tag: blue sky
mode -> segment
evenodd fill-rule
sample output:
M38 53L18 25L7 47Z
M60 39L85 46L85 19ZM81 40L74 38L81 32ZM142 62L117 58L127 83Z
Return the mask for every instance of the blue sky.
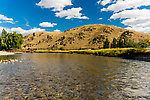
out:
M84 25L91 24L101 24L112 25L137 31L142 32L146 32L144 33L150 32L150 0L58 0L6 0L1 0L0 7L0 31L4 28L8 31L10 32L17 31L18 33L27 34L34 32L45 31L51 31L49 32L58 31L62 31Z

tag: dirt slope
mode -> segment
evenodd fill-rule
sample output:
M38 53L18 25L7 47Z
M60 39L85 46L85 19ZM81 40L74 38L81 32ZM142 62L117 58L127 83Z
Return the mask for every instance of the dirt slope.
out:
M105 25L98 24L94 25L87 25L71 29L68 30L64 32L42 32L34 33L24 36L24 41L23 46L22 44L23 49L36 49L41 50L54 49L58 49L62 47L65 49L98 49L103 47L103 40L104 42L107 37L112 43L113 38L118 38L122 35L127 35L128 37L136 42L143 41L141 40L149 39L150 41L150 33L142 33L129 30L113 26L109 25Z

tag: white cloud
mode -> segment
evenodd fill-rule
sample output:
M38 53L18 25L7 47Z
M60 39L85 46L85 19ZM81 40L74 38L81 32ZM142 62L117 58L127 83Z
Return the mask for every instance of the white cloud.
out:
M101 11L112 11L114 12L112 16L111 15L110 19L121 19L121 23L127 26L127 30L128 29L141 32L150 32L150 9L149 9L145 7L144 6L150 6L150 0L115 0L117 1L112 1L110 5L106 8L101 9ZM142 7L142 5L144 8L139 9L139 7Z
M41 6L43 8L53 8L53 11L59 11L63 10L64 7L68 6L73 5L71 1L72 0L42 0L38 3L36 3L36 5Z
M109 18L112 19L116 19L118 18L123 19L121 23L127 26L130 26L126 28L129 29L141 32L150 32L150 26L149 28L150 24L150 17L147 16L150 16L150 10L148 9L134 9L132 10L125 10L121 12L117 13L115 13Z
M102 20L104 18L100 18L97 20Z
M44 27L53 27L58 24L56 23L44 22L43 22L39 24L39 26Z
M97 1L98 4L102 3L101 2L101 0Z
M117 13L115 13L109 18L112 19L122 18L120 19L125 18L138 18L136 17L140 18L139 17L145 18L149 16L150 12L150 10L146 9L140 9L142 10L138 9L134 9L132 10L125 10L121 12Z
M150 33L150 27L138 27L134 26L132 27L128 27L125 29L134 30L140 32L145 32Z
M61 31L57 29L55 30L53 31L55 32L61 32Z
M6 28L2 27L0 27L0 33L2 33L2 30Z
M29 22L26 18L23 19L27 22L26 23L25 25L29 27L30 27Z
M15 24L14 20L11 18L9 18L1 14L0 15L0 21L1 19L0 23L8 23Z
M54 13L56 14L56 17L61 17L59 18L66 17L65 19L77 18L80 19L90 19L86 16L83 16L82 13L79 12L83 9L80 7L78 8L73 8L65 10L58 12Z
M24 24L27 26L30 26L29 23Z
M73 8L65 10L63 9L67 6L69 6L73 5L71 1L73 0L42 0L38 3L36 3L36 5L41 6L43 8L52 8L52 11L55 11L56 17L61 17L59 18L66 17L66 19L76 18L81 19L90 19L86 16L83 16L83 14L79 12L83 9L81 7L77 8Z
M117 12L128 9L141 7L142 6L146 6L150 5L150 0L117 0L115 3L115 4L112 4L106 8L104 8L100 11L112 11ZM113 3L113 1L111 2Z
M16 24L12 21L4 21L7 23Z
M10 21L14 21L13 20L12 18L9 18L1 14L0 15L0 20Z
M104 6L112 2L112 0L102 0L104 1L100 0L96 3L100 4Z
M1 33L4 28L7 32L16 32L24 35L29 34L34 32L38 32L45 31L45 29L35 28L29 30L25 30L20 27L16 28L10 28L0 27L0 31Z

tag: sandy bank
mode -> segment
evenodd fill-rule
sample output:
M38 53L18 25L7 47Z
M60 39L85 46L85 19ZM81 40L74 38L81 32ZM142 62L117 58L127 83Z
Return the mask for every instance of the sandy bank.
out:
M0 56L3 55L14 55L15 53L3 51L0 51Z

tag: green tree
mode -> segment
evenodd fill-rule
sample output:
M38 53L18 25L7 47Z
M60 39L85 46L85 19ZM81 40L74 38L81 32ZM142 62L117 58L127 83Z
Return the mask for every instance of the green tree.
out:
M112 44L111 43L111 48L117 48L117 40L118 39L114 38Z
M35 33L33 33L33 36L35 36Z
M129 44L129 39L126 37L124 37L124 46L123 44L124 48L127 48Z
M109 41L107 37L104 43L104 47L103 45L104 48L109 48L110 41Z
M124 48L124 41L122 37L121 36L118 42L118 47L120 48Z
M146 42L148 45L149 47L150 45L150 40L148 39L146 39L142 42Z
M7 30L6 32L4 28L2 31L2 36L5 37L6 37L7 33Z
M23 42L23 38L22 34L17 34L16 32L12 33L7 33L3 28L2 35L1 37L0 35L0 50L8 50L12 48L22 49L21 48L21 46Z

